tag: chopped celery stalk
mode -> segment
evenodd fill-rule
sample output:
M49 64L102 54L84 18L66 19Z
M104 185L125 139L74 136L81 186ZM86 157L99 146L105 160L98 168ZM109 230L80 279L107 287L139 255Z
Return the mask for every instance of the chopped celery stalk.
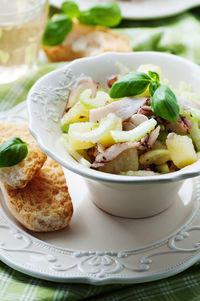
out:
M168 132L164 131L160 131L158 138L159 141L164 142L166 141L168 134Z
M165 164L158 165L155 167L158 172L163 173L169 173L170 172L168 164L165 163Z
M77 161L81 164L85 166L86 167L90 168L91 167L91 163L83 157L76 151L71 148L69 144L69 138L67 134L63 134L60 139L60 142L70 155Z
M63 133L68 133L69 129L69 124L63 123L61 127Z
M111 101L110 97L107 93L102 91L98 91L96 96L95 98L91 98L91 93L92 93L91 89L87 89L83 91L80 96L80 102L88 109L96 108L104 106Z
M121 172L120 171L120 175L133 176L151 176L158 175L160 174L153 171L149 171L143 170L134 171L130 170L131 171Z
M122 120L114 114L109 112L108 116L102 119L99 124L99 127L95 128L92 130L86 132L76 131L72 131L71 133L74 139L78 140L82 142L90 142L92 143L101 142L104 146L107 145L114 143L113 139L110 135L110 131L114 129L122 130ZM71 125L70 128L71 130Z
M189 130L192 140L193 140L197 150L200 151L200 129L198 124L198 120L193 120L192 123L192 128L190 129Z
M157 123L157 122L155 119L151 118L137 126L137 127L129 131L124 131L112 130L111 133L112 138L113 136L114 141L118 143L118 142L137 141L138 141L143 138L146 134L151 132L155 127Z
M189 129L189 132L193 142L195 144L197 151L200 151L200 110L199 110L192 108L189 110L188 110L181 108L180 114L183 116L187 117L191 122L192 124L192 128Z
M140 155L139 161L142 166L146 166L147 167L152 164L159 164L157 165L163 164L170 160L171 159L170 152L166 149L155 149L146 152Z
M189 101L191 101L191 105L193 103L197 103L195 104L200 105L200 98L199 94L196 93L192 91L192 89L191 85L188 84L184 82L180 82L179 88L176 90L175 91L176 94L185 99Z
M84 134L89 132L97 128L95 127L99 125L96 123L89 122L86 122L82 123L76 123L70 124L69 131L69 143L70 147L74 150L78 150L92 148L90 147L94 146L94 143L85 141L80 141L80 140L76 138L74 134L77 133L80 135L84 135Z

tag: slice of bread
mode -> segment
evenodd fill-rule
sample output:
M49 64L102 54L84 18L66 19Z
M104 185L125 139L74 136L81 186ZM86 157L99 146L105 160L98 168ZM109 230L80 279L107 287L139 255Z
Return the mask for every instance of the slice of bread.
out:
M6 204L9 209L15 218L29 230L40 232L46 232L53 231L64 228L70 222L73 212L73 207L66 183L65 177L62 169L60 165L48 157L47 160L36 176L22 189L11 189L8 185L1 183L0 184Z
M97 26L89 26L81 24L74 20L73 31L67 36L63 43L57 46L43 46L44 51L49 59L54 62L59 61L69 61L78 58L98 55L98 54L109 51L122 52L132 52L131 42L129 38L114 31L108 28Z
M37 143L30 133L29 133L27 124L18 124L10 123L8 124L0 123L0 144L6 141L12 137L19 137L28 144L28 154L26 158L19 163L11 167L0 168L0 181L4 182L9 185L13 188L21 188L25 187L27 183L31 180L40 169L43 165L46 160L47 156L40 149Z

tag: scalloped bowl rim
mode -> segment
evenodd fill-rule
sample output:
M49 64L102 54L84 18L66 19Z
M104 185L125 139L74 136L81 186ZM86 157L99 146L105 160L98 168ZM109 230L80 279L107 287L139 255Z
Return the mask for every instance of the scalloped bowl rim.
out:
M68 154L72 160L64 160L58 155L47 147L45 142L37 132L33 118L31 110L31 96L37 89L38 84L45 81L46 79L55 75L63 70L69 69L76 65L80 62L84 62L87 64L88 61L93 62L100 60L105 57L114 56L119 58L122 56L133 56L137 57L138 56L153 55L160 56L164 58L169 58L182 63L191 67L200 74L200 68L194 63L188 60L178 56L171 54L159 52L147 51L141 52L123 53L111 52L107 52L94 57L90 57L77 59L67 64L67 65L50 72L39 79L33 86L30 90L28 94L27 101L27 105L29 121L29 130L38 143L40 147L48 156L52 158L60 164L65 168L73 172L89 179L104 182L111 183L142 184L164 182L169 182L180 181L191 177L195 177L200 175L200 159L196 162L179 170L178 171L160 175L148 176L128 176L111 174L98 171L83 166L77 162Z

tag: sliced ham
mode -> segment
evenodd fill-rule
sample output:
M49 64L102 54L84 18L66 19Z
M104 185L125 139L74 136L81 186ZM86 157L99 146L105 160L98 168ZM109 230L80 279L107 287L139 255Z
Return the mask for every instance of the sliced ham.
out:
M150 106L146 105L144 105L140 107L137 113L143 115L144 115L150 118L151 117L155 116L155 115L152 110Z
M188 118L184 116L181 116L180 114L178 121L176 123L168 122L166 125L166 129L176 133L180 135L185 135L189 134L189 129L192 128L192 124Z
M124 121L122 125L123 125L123 129L124 131L128 131L131 130L147 120L149 119L144 115L140 114L133 114L131 118L128 120Z
M159 135L160 130L160 126L158 126L153 130L152 130L148 136L147 145L149 148L152 148L153 145L157 139Z
M114 75L115 76L112 76L108 78L107 79L107 84L110 89L117 80L118 80L118 76Z
M125 121L122 123L123 131L129 131L133 129L134 127L135 129L135 126L133 122L131 121Z
M123 143L118 143L111 146L104 150L98 148L99 152L96 157L91 167L93 168L97 168L104 165L105 164L110 162L116 158L119 154L126 150L131 148L138 149L144 149L140 142L121 142Z
M108 115L109 113L113 113L115 114L123 120L121 121L123 121L129 118L135 113L139 110L140 106L142 106L146 99L144 98L137 98L125 97L120 100L116 101L113 101L112 103L100 108L90 110L90 121L93 122L97 122Z

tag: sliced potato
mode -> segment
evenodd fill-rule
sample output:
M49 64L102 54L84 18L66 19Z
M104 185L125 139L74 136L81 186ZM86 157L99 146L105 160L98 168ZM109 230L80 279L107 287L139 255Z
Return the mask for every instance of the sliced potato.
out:
M107 173L118 174L121 172L125 172L130 170L134 171L138 170L139 163L138 160L138 153L136 149L128 149L124 151L112 161L99 168L99 170Z
M71 124L69 130L73 138L77 141L82 142L86 142L96 144L94 143L99 142L105 147L107 147L111 145L115 142L111 135L111 130L116 130L122 132L122 120L113 113L109 113L105 118L101 119L99 124L97 123L96 122L96 127L94 129L95 123L87 122L87 124L93 124L93 128L89 128L88 131L84 123L77 123ZM78 124L82 124L81 125L78 130ZM76 129L74 128L75 126L76 124Z
M158 140L156 140L152 147L153 151L155 149L166 149L167 148L165 143L162 142Z
M63 117L61 121L63 125L64 124L67 124L79 122L85 122L89 121L89 111L84 105L79 102L77 102Z
M163 164L170 160L171 160L171 158L169 150L165 149L154 149L156 150L152 150L145 153L140 156L139 161L142 166L148 166L152 164L154 164L158 165Z
M74 137L73 133L76 132L82 133L90 131L94 128L95 124L90 122L87 122L83 123L76 123L70 124L68 133L69 145L70 146L72 150L79 150L91 148L95 144L90 141L80 141Z

